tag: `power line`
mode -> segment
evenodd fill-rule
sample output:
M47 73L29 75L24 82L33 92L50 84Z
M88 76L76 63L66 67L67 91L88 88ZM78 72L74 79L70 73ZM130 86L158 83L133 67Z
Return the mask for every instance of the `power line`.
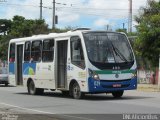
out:
M79 9L83 10L81 9L85 10L83 9L97 10L103 10L101 11L106 10L116 10L117 11L122 10L126 11L129 9L116 8L108 9L110 8L106 9L94 8L78 7L74 7L70 6L71 7L55 7L58 8L62 8L75 9ZM39 7L41 6L35 5L30 5L20 4L16 4L4 3L0 3L0 5L5 5L18 6L19 7L20 6L33 7ZM53 7L49 6L42 6L42 8L53 9ZM131 9L134 10L140 10L138 9ZM62 5L63 5L63 4L62 3Z
M71 9L69 8L76 9L81 9L85 10L83 9L96 10L103 10L101 11L110 10L114 10L118 11L121 10L128 11L128 9L116 8L109 9L108 7L108 9L94 8L80 7L58 7L61 8L66 8ZM140 10L138 9L131 9L134 10Z
M64 7L55 7L57 8L61 8L72 9L76 9L85 10L83 9L90 10L102 10L103 11L107 10L120 11L118 10L123 11L128 11L128 9L116 8L112 8L108 9L110 8L105 9L97 8L92 8L88 7L90 8L84 7L74 7L72 6L68 7L62 6ZM5 5L18 6L19 7L20 6L33 7L39 7L41 6L35 5L30 5L20 4L16 4L4 3L0 3L0 5ZM52 6L42 6L42 8L50 9L54 9L53 8ZM136 9L131 9L134 10L141 10L138 8ZM64 5L66 4L61 4ZM155 9L157 9L156 7Z
M109 17L114 17L111 15L106 14L108 15L105 14L99 14L93 13L89 13L78 11L72 11L72 13L79 13L85 15L95 16L108 18ZM115 19L117 19L117 17L120 18L126 18L127 16L128 15L124 16L123 16L119 14L118 16L117 14ZM68 14L69 14L69 13L68 12Z
M22 4L24 5L20 4L16 4L4 3L0 3L0 5L5 5L18 6L19 7L20 6L33 7L38 7L40 6L30 5L26 5Z
M118 12L115 10L124 10L124 9L99 9L89 8L85 8L87 9L91 9L94 11L88 11L87 13L91 15L101 16L105 16L109 14L105 14L104 15L104 10L114 10L111 12ZM86 10L83 8L68 7L57 7L55 8L56 10L61 9L68 9L70 11L74 12L75 11L79 13L86 13ZM8 3L4 5L9 5L18 6L19 8L19 6L34 7L41 7L39 6L33 5L29 5L15 4L11 4ZM48 6L42 6L42 8L49 9L54 9L52 7ZM102 12L103 14L97 14L98 11L96 10L102 10ZM125 9L125 11L126 10L128 9ZM1 3L0 5L2 5ZM95 11L97 12L94 12Z
M82 13L88 15L96 16L111 17L111 15L109 14L104 14L104 11L109 11L113 13L114 12L120 11L124 12L128 12L128 9L123 9L117 8L107 9L95 8L87 7L89 8L85 7L76 7L72 6L66 7L68 6L65 6L69 4L59 3L55 2L55 4L60 5L65 5L62 7L55 7L55 9L67 9L69 11L77 13ZM7 3L3 4L5 3L0 3L0 5L9 5L16 6L20 7L18 6L34 7L40 7L41 5L41 8L49 9L53 9L53 7L49 6L42 6L40 3L40 6L36 5L32 5L16 4L11 4L9 3L5 4ZM121 14L117 14L116 17L125 18L126 18L126 15L121 16L123 15ZM55 17L53 17L54 23L55 21ZM134 10L139 10L137 9L131 9ZM87 11L88 10L90 11Z

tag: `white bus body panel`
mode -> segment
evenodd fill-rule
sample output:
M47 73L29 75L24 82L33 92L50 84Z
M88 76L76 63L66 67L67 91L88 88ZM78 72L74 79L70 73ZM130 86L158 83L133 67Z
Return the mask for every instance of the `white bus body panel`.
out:
M15 84L17 84L15 79L15 75L10 75L10 73L8 78L9 80L9 84L15 86L17 85Z

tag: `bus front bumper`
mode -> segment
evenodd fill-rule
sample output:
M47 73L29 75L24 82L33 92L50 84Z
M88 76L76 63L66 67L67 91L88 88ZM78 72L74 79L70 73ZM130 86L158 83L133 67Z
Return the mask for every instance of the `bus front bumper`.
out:
M132 90L137 88L137 77L133 77L135 78L125 80L113 81L109 80L111 81L103 80L94 80L93 78L89 77L88 79L89 93L104 93L123 90Z

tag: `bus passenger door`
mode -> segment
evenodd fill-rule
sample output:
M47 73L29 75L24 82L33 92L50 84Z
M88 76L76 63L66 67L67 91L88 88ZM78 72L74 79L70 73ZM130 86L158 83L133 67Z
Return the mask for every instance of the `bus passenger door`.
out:
M57 83L57 88L61 89L65 89L67 84L67 71L66 67L67 63L67 53L68 49L67 51L68 44L68 40L65 40L61 41L57 41L57 67L56 65L57 69L57 78L56 76L57 80L56 79Z
M16 81L17 85L23 85L23 80L22 71L22 67L23 53L23 45L18 45L15 47L17 47L16 51L17 55L16 56Z

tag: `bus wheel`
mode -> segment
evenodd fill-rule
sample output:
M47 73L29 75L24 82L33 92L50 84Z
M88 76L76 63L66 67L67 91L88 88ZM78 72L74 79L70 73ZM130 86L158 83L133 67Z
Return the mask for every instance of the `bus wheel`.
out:
M5 86L8 86L8 83L5 83Z
M78 83L75 82L73 85L72 90L72 95L74 99L81 99L84 95L84 93L82 93L78 84Z
M35 95L36 94L36 90L35 85L33 81L30 81L28 85L28 93L32 95Z
M118 98L122 97L122 96L124 92L125 91L114 91L116 92L112 92L112 94L114 98Z
M36 89L34 82L32 81L30 81L28 87L28 93L32 95L39 95L43 94L44 90L45 89L37 88Z

